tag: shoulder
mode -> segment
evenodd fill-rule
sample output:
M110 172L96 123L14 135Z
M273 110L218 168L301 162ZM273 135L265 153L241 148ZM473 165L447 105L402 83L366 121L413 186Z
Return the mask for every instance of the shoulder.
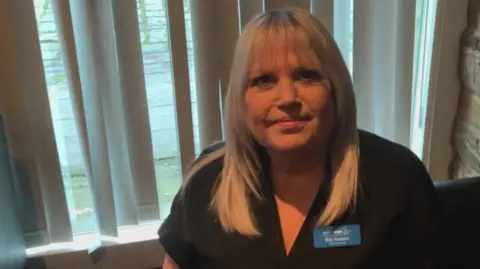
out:
M437 240L439 220L439 206L432 180L421 160L408 148L375 135L361 130L359 134L360 142L360 186L361 190L360 201L360 213L370 217L363 218L364 229L372 230L371 234L386 242L385 235L395 244L395 249L404 249L403 260L410 264L409 268L419 268L417 263L414 267L413 262L425 263L434 257L436 249L439 245ZM378 233L379 227L385 227L388 232L386 235Z
M361 163L369 168L375 167L375 169L386 170L393 172L397 170L408 168L416 168L418 169L423 168L423 163L410 149L404 146L381 137L372 133L361 130L359 131L360 159Z
M391 201L395 204L400 205L401 201L405 201L412 191L420 186L425 186L430 189L433 188L433 183L422 161L409 148L380 137L374 134L364 131L359 131L360 152L359 183L365 195L375 197L384 201Z
M212 158L215 159L220 159L216 157L220 157L224 155L224 153L225 143L222 141L220 141L215 143L203 149L199 156L198 157L194 162L194 165L200 162L200 161L213 156L213 155L217 156Z
M223 169L224 151L225 146L224 142L217 142L202 150L201 154L196 159L193 163L189 173L182 187L182 191L186 200L185 202L198 202L199 198L209 204L212 191ZM193 199L196 201L187 201Z
M211 213L209 207L211 197L210 195L217 179L221 172L223 165L223 155L222 150L224 146L223 143L217 143L203 150L199 157L195 160L191 168L192 172L189 174L182 187L175 196L172 202L170 213L161 226L158 232L159 239L169 256L178 264L180 268L190 268L192 260L195 256L195 245L194 239L199 233L212 225Z

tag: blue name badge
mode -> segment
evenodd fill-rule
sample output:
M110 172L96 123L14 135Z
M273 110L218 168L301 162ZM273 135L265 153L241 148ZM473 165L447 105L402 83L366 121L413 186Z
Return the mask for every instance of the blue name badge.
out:
M361 241L361 234L359 225L345 225L341 226L333 226L317 228L314 229L314 248L329 248L340 247L355 246L360 245Z

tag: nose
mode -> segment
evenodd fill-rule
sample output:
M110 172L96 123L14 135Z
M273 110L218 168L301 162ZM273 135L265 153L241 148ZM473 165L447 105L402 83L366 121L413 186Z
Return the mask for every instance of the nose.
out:
M282 79L281 79L279 84L278 85L278 105L283 106L287 106L292 104L296 102L297 100L297 90L295 85L291 78L286 78Z

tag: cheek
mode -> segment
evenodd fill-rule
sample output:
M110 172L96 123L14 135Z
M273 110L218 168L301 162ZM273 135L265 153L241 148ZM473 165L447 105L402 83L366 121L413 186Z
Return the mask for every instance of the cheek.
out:
M322 87L317 88L308 88L302 89L301 94L298 94L304 103L313 115L318 115L322 116L322 114L327 113L333 106L333 97L330 89Z
M317 102L317 106L315 109L318 114L321 118L325 118L325 117L329 118L333 116L334 110L335 104L334 106L334 101L331 95L329 93L328 95L321 97L321 100L318 104Z
M269 133L269 129L265 123L265 119L268 115L272 108L272 101L269 101L268 97L258 93L251 94L246 94L245 99L245 112L244 116L246 120L246 126L248 130L253 137L258 143L263 144L268 141Z
M335 115L335 107L334 102L332 98L331 98L324 104L319 109L319 118L321 122L322 127L326 129L330 129L333 127Z
M258 125L263 124L263 120L268 114L269 108L270 106L267 99L263 98L257 94L253 93L249 93L247 92L245 96L245 114L249 128L253 128Z
M329 89L323 89L316 91L310 91L305 94L302 99L304 102L304 104L313 116L314 116L315 120L314 125L311 126L316 130L312 130L316 133L329 133L333 126L335 114L335 105L333 96Z
M323 136L327 136L333 131L335 119L335 106L334 102L333 97L330 96L330 97L320 104L317 108L318 110L316 111L318 119L317 125L317 132L321 134Z

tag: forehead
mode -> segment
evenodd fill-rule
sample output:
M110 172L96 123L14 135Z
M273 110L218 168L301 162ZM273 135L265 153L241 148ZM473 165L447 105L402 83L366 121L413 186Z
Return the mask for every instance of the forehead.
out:
M302 31L295 31L295 29L283 28L285 29L271 29L263 31L259 30L253 35L248 60L248 72L253 73L278 70L287 68L291 69L299 66L318 69L320 68L320 62L316 53L306 33Z

